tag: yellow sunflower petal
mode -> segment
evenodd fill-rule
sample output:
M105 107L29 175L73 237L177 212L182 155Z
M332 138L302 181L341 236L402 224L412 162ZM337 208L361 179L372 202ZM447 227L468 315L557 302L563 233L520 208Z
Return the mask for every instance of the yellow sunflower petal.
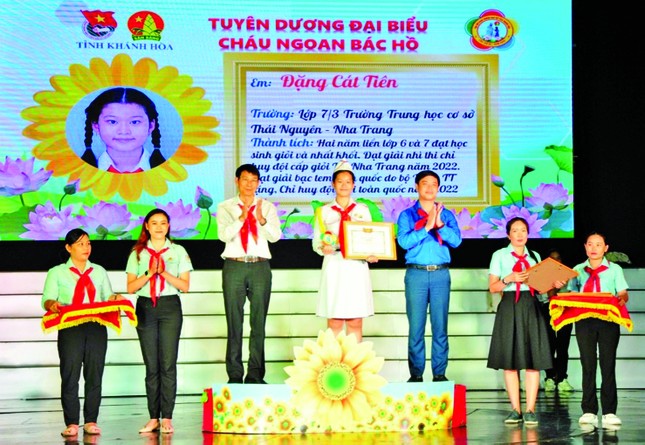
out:
M193 165L203 162L208 158L208 154L204 151L190 144L182 143L178 148L178 149L172 157L174 161L179 163Z
M79 87L79 88L83 90L85 94L101 89L103 85L100 80L93 71L82 65L78 64L72 64L70 67L70 71L71 77ZM72 106L75 104L67 104Z
M134 84L135 80L132 61L130 57L124 54L119 54L114 58L110 67L111 78L115 85L125 86Z
M331 425L342 424L348 423L346 422L352 419L351 411L348 407L348 412L345 411L342 401L338 400L333 400L329 409L328 414L328 420Z
M369 360L365 361L361 363L356 368L356 372L367 372L378 373L382 369L384 362L384 357L374 357Z
M135 86L146 88L151 77L155 75L158 70L158 66L156 62L152 59L148 58L141 58L134 66L134 71L137 73Z
M343 360L346 364L352 368L354 368L369 360L371 355L372 349L372 345L369 341L364 343L358 343L352 348L347 350Z
M69 113L69 108L57 106L39 106L37 107L30 107L22 110L21 115L22 118L33 122L48 121L65 121Z
M94 73L98 80L99 84L103 87L117 85L112 83L110 68L107 62L100 58L94 58L90 60L90 71Z
M162 95L164 90L165 86L175 78L178 74L178 70L173 67L165 67L156 72L153 76L151 76L147 86L147 88Z
M359 421L371 418L371 407L369 403L367 398L363 392L359 391L354 391L344 402L348 407L351 410L352 416L354 419Z
M57 92L58 91L69 97L80 99L86 95L86 93L71 77L67 76L52 76L50 82Z
M147 174L143 181L143 186L144 190L152 196L161 196L166 194L168 190L168 186L165 180L162 176L154 174Z
M118 190L120 195L126 200L132 202L136 201L140 198L143 187L144 178L148 176L152 177L155 175L148 172L140 172L142 173L124 174L114 174L114 176L118 176Z
M383 386L387 383L387 380L379 375L368 372L366 373L356 373L356 387L362 391L367 393L368 392L377 391Z

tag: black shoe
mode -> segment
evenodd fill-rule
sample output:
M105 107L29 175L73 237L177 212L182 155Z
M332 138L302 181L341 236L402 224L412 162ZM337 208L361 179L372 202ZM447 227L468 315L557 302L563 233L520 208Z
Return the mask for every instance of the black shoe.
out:
M262 379L255 378L249 377L248 376L244 379L244 383L247 384L267 384L267 382Z
M229 378L228 383L229 384L241 384L243 383L243 379L241 378Z
M406 381L409 382L423 382L423 376L412 376Z
M434 376L433 377L433 382L441 382L448 381L448 380L445 375L436 375Z

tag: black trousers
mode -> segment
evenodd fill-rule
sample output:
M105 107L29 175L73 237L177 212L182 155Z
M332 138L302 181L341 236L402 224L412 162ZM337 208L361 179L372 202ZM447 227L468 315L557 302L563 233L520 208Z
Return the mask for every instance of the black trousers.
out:
M151 298L139 297L136 304L136 313L138 320L137 331L146 371L145 383L149 415L151 419L166 418L171 419L175 404L177 388L177 363L179 342L183 321L183 315L181 301L178 295L158 297L156 307L153 307Z
M242 379L244 375L244 369L242 361L242 350L244 307L247 297L250 303L250 323L249 356L247 374L247 378L254 380L262 380L266 373L264 349L266 320L270 299L272 274L268 261L248 263L226 260L222 268L223 291L227 328L226 368L229 379L236 380Z
M618 324L594 318L587 318L576 323L576 337L580 352L580 357L582 368L582 388L583 392L581 406L583 413L589 413L598 414L599 410L597 394L596 375L597 365L599 361L602 381L601 386L601 401L603 414L615 414L617 409L617 389L615 372L617 348L620 337L620 328Z
M83 414L85 423L97 422L102 393L102 379L107 348L107 331L106 327L94 322L89 322L73 327L63 329L58 332L58 340L57 344L60 363L61 387L61 399L64 417L65 425L80 424L79 381L82 369L84 381L84 397Z
M549 342L553 356L554 363L554 367L545 371L547 379L553 379L556 384L569 377L568 375L569 347L574 324L568 324L560 328L557 332L551 327L548 303L540 303L541 311L546 321L549 328Z

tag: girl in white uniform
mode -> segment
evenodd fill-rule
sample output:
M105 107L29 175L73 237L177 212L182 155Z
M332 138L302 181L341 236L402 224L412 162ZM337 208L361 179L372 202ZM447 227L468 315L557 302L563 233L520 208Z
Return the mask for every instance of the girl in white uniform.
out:
M365 260L344 259L342 251L344 236L342 229L342 221L371 221L371 216L367 206L354 201L351 196L354 186L355 177L348 162L342 160L334 170L331 181L337 196L333 202L318 208L315 213L313 243L313 250L324 257L318 299L317 316L328 318L328 326L337 335L346 326L347 335L354 334L359 342L362 340L362 319L373 315L374 311L371 281L367 262L376 262L378 258L370 256Z

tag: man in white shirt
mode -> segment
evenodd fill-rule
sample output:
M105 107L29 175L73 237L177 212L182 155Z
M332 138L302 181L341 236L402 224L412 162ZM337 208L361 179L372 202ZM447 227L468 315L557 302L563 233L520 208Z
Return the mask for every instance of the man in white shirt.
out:
M281 238L281 228L275 205L255 195L260 183L260 174L256 166L251 164L244 164L237 168L235 182L238 189L238 196L219 203L217 212L218 238L226 244L221 257L225 260L222 272L222 281L228 333L227 337L226 368L229 379L228 383L264 383L265 367L264 347L265 329L271 290L271 271L269 263L271 256L268 243L275 242ZM244 306L247 297L250 302L250 322L249 357L246 378L242 361L242 341Z

